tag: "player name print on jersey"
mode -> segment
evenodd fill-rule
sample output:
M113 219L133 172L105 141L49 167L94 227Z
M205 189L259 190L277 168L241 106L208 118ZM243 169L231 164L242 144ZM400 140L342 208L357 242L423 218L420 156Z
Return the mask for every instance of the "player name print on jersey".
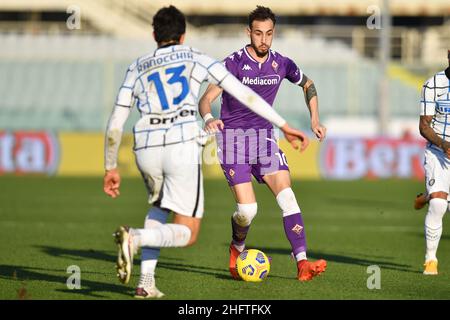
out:
M201 129L197 123L197 114L198 97L202 82L206 80L218 84L228 73L221 63L188 46L182 45L175 45L168 47L162 47L149 54L139 58L129 66L124 82L119 91L116 104L123 107L129 107L136 106L140 114L140 118L136 123L133 130L135 140L134 151L141 149L191 141L202 135Z
M162 57L158 57L150 58L138 64L138 72L142 72L150 68L162 65L163 64L168 64L175 61L188 59L189 60L193 60L194 56L193 56L192 52L176 52L168 54Z

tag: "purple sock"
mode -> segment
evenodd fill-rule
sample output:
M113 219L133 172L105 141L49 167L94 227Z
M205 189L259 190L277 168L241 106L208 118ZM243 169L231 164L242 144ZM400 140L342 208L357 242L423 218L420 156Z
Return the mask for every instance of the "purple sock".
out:
M231 217L232 230L232 234L233 244L240 246L244 245L247 234L249 230L250 226L243 227L239 225L234 221L233 217Z
M294 214L283 217L283 222L286 236L291 244L292 250L294 256L301 252L306 252L306 240L305 236L304 225L301 213Z

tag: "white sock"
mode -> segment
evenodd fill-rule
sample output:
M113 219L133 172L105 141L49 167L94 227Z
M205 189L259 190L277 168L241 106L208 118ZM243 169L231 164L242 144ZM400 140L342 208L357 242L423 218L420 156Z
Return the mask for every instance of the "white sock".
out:
M141 274L154 274L157 263L158 260L154 259L150 260L142 260L141 263Z
M232 217L232 224L233 236L232 245L241 253L245 248L245 239L249 229L251 223L257 213L257 203L256 203L242 204L237 202L237 209L234 213ZM241 241L234 240L235 236L241 238Z
M307 260L306 253L307 252L299 252L295 257L297 262L303 260Z
M235 243L233 243L233 246L240 252L241 252L245 249L245 245L246 244L238 245Z
M138 285L139 288L145 288L143 289L152 288L155 286L155 281L154 274L146 273L141 272L141 273Z
M147 274L154 275L156 267L160 253L160 248L152 247L143 247L141 255L141 274ZM153 206L149 211L146 217L144 224L144 229L154 228L166 223L168 216L170 212L167 210L159 207Z
M283 217L288 216L294 214L301 213L299 206L294 193L291 188L286 188L279 192L277 196L276 197L277 202L282 211Z
M187 245L190 239L191 235L191 230L187 226L180 224L162 224L162 225L155 227L147 229L132 229L133 239L136 248L141 247L183 247Z
M257 213L257 204L256 202L254 203L245 204L237 203L237 210L233 215L233 219L237 225L244 227L249 226L256 215Z
M426 249L425 261L433 260L437 260L436 254L441 236L442 232L442 220L445 213L448 205L447 200L442 199L438 198L435 198L430 200L427 214L425 220L425 227Z

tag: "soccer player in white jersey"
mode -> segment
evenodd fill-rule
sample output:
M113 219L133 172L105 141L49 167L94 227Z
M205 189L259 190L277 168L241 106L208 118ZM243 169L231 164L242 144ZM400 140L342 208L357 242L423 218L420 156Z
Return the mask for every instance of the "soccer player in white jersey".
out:
M425 151L425 156L424 165L427 196L421 196L424 203L428 196L429 202L428 210L425 221L426 255L425 254L424 275L438 275L438 260L436 255L442 232L442 223L443 217L448 207L447 199L450 187L450 70L450 49L448 52L449 66L446 70L439 72L425 82L422 91L419 129L421 134L428 142Z
M303 150L308 146L308 139L302 132L292 128L259 96L241 83L225 69L221 63L183 44L186 25L184 14L176 8L171 6L160 9L153 18L154 38L158 47L154 52L139 58L129 66L124 82L119 91L115 106L109 120L105 140L105 163L104 192L114 198L119 195L120 175L117 166L117 157L124 124L130 113L131 108L135 103L140 113L140 118L134 126L134 149L137 166L141 173L149 193L148 202L153 205L146 217L143 229L133 229L126 226L120 226L114 235L118 248L117 269L119 280L124 283L129 283L133 261L133 255L142 247L141 274L135 297L140 298L160 297L164 295L156 288L154 274L161 247L182 247L194 244L199 232L201 219L203 214L203 190L201 166L201 129L197 123L198 96L202 82L207 81L218 85L252 110L280 128L292 145ZM165 223L170 212L174 213L173 223Z
M283 226L297 264L297 279L301 281L309 281L326 270L326 261L322 259L312 262L307 260L307 246L303 216L291 186L290 174L285 154L278 148L272 124L251 111L216 85L211 84L200 101L200 111L205 121L205 131L218 132L217 137L220 153L218 152L222 168L236 202L236 210L231 217L232 239L229 249L230 254L229 267L232 278L239 279L236 267L236 259L245 247L245 240L251 224L257 213L257 204L251 180L253 175L258 182L266 184L273 194L282 212ZM276 19L270 8L259 6L250 13L247 32L250 38L250 44L233 53L224 60L225 67L242 82L259 94L271 105L274 101L282 80L286 79L298 86L304 93L307 106L310 112L311 129L321 142L326 136L326 128L319 122L318 100L314 83L297 66L292 60L271 49ZM211 103L222 93L222 102L220 119L214 119L211 115Z

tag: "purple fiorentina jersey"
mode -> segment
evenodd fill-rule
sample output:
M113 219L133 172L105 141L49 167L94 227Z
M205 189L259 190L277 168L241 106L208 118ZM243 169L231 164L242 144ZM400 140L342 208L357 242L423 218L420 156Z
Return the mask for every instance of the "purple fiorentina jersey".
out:
M251 57L245 46L244 48L232 54L224 60L225 67L244 84L251 88L271 105L274 101L282 80L285 78L295 84L299 84L303 78L303 73L291 59L287 58L272 50L269 50L268 57L265 62L260 63ZM242 104L231 95L224 91L222 95L221 118L226 128L234 129L238 128L247 129L251 128L258 129L268 129L272 128L272 124L268 121L253 112Z

